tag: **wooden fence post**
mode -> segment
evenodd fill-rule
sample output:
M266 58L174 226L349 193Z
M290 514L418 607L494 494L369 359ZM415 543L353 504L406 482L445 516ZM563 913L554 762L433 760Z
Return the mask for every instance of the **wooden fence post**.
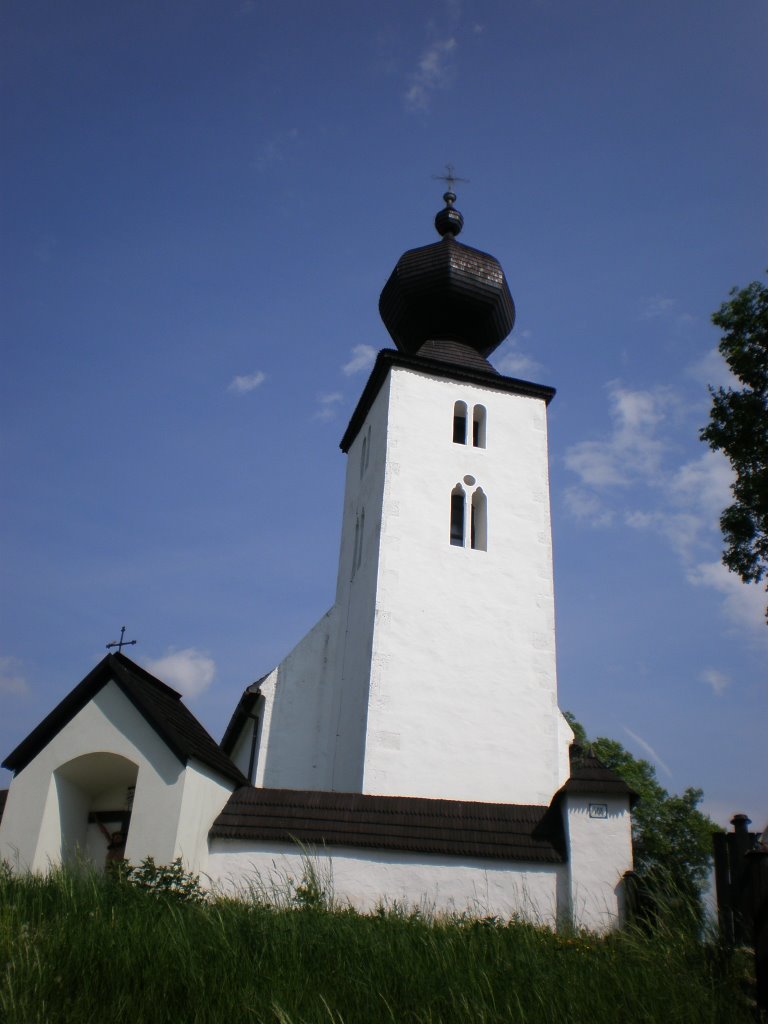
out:
M734 832L713 834L713 844L719 925L722 939L728 946L741 945L751 946L755 949L756 1000L759 1012L768 1015L768 847L757 834L747 831L751 820L745 815L737 813L732 820Z

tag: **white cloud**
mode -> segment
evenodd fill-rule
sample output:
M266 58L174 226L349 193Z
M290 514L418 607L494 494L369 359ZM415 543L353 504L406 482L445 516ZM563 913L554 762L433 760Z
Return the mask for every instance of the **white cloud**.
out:
M181 692L185 697L194 698L198 696L211 685L215 676L215 663L210 657L194 648L186 648L179 650L171 650L164 657L146 662L146 669L167 684Z
M437 40L430 44L420 58L416 69L410 76L410 85L403 97L408 111L425 111L429 109L432 95L435 90L445 88L450 83L453 73L453 69L450 59L457 46L456 38L451 37Z
M662 319L679 328L684 328L696 322L696 317L689 313L679 310L679 305L676 299L661 295L657 295L641 301L640 319Z
M360 344L353 347L351 358L347 363L342 366L342 371L346 376L350 376L359 372L370 369L374 362L376 355L376 349L371 345Z
M765 622L766 591L757 583L744 583L737 574L731 572L719 561L698 563L687 571L687 580L694 585L711 587L722 595L724 612L729 621L737 627L751 629L756 637L765 642L768 631Z
M739 383L737 379L731 372L725 360L717 348L713 348L702 357L690 365L686 370L687 376L701 384L716 387L738 387Z
M515 338L506 341L494 356L494 364L501 373L509 376L532 375L541 369L541 365L528 355L517 347L520 340L527 342L532 336L532 332L526 329L515 333Z
M729 676L715 669L710 668L701 672L699 677L701 681L710 686L714 695L719 697L723 695L726 689L730 686L732 681Z
M626 726L623 726L624 731L630 736L653 761L661 767L668 777L672 778L672 772L652 746L644 739Z
M726 456L719 452L708 450L700 458L683 464L674 474L669 484L669 494L677 504L695 508L710 519L717 521L723 509L732 502L731 485L736 477Z
M642 305L641 314L642 318L647 319L657 318L666 315L676 304L676 300L662 295L656 295L643 301Z
M665 444L655 436L657 428L663 421L672 398L671 393L664 389L634 391L621 387L616 381L608 384L613 428L611 435L605 441L583 441L570 446L565 453L565 465L578 475L582 484L595 488L624 487L638 480L653 481L659 472Z
M336 406L343 401L343 394L339 392L335 392L318 395L318 408L313 418L325 422L332 420L336 415L337 410Z
M30 692L29 687L21 671L21 664L19 660L13 657L0 657L0 694L19 697L25 696Z
M252 391L259 387L266 379L266 375L261 371L257 371L251 374L235 376L226 389L238 394L244 394Z
M614 519L614 512L604 506L596 495L578 487L566 488L564 495L566 507L571 515L576 519L597 527L610 526Z
M706 525L698 515L686 512L671 512L657 509L649 511L636 510L624 512L625 524L636 529L651 530L668 541L678 555L685 559L692 557L696 546L702 542L702 533Z
M539 364L531 358L518 350L513 349L506 352L500 359L496 361L496 367L500 373L509 376L518 376L522 374L530 374L539 369Z
M581 441L566 449L564 464L578 476L578 484L567 489L564 496L566 510L574 519L596 527L608 527L618 520L631 529L652 531L666 541L678 557L689 584L713 588L721 595L723 613L728 620L763 643L768 637L764 622L765 595L759 586L745 584L718 561L709 561L722 545L719 523L720 512L731 502L732 468L723 454L705 449L700 456L675 466L670 423L679 404L669 389L630 390L614 382L608 385L612 425L606 439Z

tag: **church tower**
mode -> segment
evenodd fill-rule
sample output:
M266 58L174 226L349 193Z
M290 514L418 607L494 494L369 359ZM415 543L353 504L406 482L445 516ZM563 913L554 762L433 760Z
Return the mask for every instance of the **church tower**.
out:
M502 268L493 257L456 241L464 222L450 190L435 221L441 240L403 254L381 293L379 311L398 349L381 351L340 446L348 458L336 605L339 631L336 647L336 732L331 788L369 793L529 804L546 804L568 777L568 747L573 734L557 708L554 605L545 410L555 390L500 375L486 359L511 331L516 312Z

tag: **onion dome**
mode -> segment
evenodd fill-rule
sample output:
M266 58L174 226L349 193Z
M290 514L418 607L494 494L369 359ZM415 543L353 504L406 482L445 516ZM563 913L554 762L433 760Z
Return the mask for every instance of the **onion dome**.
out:
M435 226L442 240L429 245L409 250L402 255L385 285L379 300L379 312L386 327L399 351L415 354L427 343L454 342L470 348L485 358L495 350L512 330L515 318L515 308L501 265L493 256L459 243L456 238L463 226L463 216L454 207L456 196L451 190L443 195L446 206L435 216Z

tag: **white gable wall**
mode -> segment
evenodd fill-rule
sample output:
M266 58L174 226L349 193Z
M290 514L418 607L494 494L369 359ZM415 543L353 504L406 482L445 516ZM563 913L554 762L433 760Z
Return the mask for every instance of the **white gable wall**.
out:
M198 849L207 840L207 828L192 842L196 818L190 812L193 793L208 790L210 781L198 784L199 768L186 769L114 682L107 683L83 708L12 781L0 829L0 857L19 867L41 872L74 854L73 844L81 847L82 856L94 846L88 839L87 814L114 797L114 788L108 777L100 783L97 762L92 762L93 755L104 755L103 765L110 764L109 755L118 755L134 765L138 771L125 856L134 864L151 855L159 863L168 863L184 853L184 842L192 847L189 860L199 859ZM185 787L189 779L186 830L182 838L179 833ZM214 799L208 791L200 820L216 817L207 813ZM233 786L219 786L220 810Z
M255 783L260 786L294 788L331 789L336 724L334 713L339 686L336 671L337 612L334 607L323 617L260 686L262 697L259 750L256 764ZM252 724L243 732L250 737ZM248 767L236 762L245 773Z

